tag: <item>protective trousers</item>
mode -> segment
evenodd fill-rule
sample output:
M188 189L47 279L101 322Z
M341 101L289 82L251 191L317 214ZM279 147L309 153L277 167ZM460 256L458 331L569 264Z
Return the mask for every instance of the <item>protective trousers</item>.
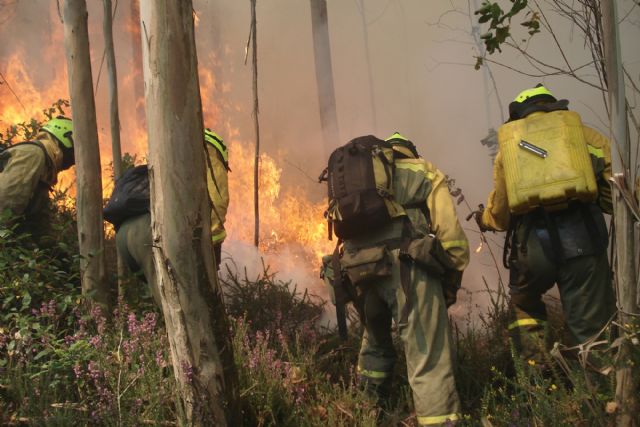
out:
M116 245L119 253L127 264L131 271L135 273L142 271L151 291L154 301L158 307L162 307L161 301L157 284L155 268L152 249L151 220L150 213L129 218L122 223L116 234Z
M516 349L525 360L531 360L544 366L546 350L548 346L545 330L547 317L545 305L542 299L543 294L557 283L560 295L564 317L574 345L585 342L600 332L611 318L615 310L615 301L612 287L609 264L605 248L593 250L587 255L561 259L544 246L545 242L540 236L545 235L534 231L527 232L523 226L516 230L518 240L525 243L516 248L517 254L510 262L510 293L512 305L512 317L508 327Z
M389 391L396 355L391 334L391 321L395 320L405 350L408 379L411 387L419 425L437 425L458 419L460 410L460 404L455 384L452 356L452 341L445 304L440 281L417 266L411 267L411 282L409 288L411 309L406 323L398 323L406 300L400 281L398 250L392 252L393 263L391 276L381 278L375 282L362 285L366 326L359 357L358 370L368 389L377 393L379 400L386 398Z

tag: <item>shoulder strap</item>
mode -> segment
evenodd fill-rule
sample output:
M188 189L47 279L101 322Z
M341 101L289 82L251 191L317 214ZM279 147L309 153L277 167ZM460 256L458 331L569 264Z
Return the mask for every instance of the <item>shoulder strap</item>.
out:
M53 166L53 162L49 155L44 146L41 142L36 140L37 141L25 141L14 144L6 148L7 151L11 148L22 145L33 145L39 147L42 151L44 155L46 166L48 170L51 170Z

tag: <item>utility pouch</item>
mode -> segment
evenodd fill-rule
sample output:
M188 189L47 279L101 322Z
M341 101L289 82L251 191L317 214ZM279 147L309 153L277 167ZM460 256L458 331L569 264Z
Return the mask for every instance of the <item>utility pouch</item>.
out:
M430 234L421 238L412 240L407 250L407 255L417 264L431 273L442 276L447 268L454 268L450 261L438 239L434 236Z
M353 251L345 251L341 259L341 265L345 270L349 279L353 285L362 285L377 279L391 275L392 262L391 255L388 249L385 245L381 245Z
M335 277L332 265L332 255L325 255L322 259L322 266L320 272L320 277L323 281L327 289L331 302L334 306L336 303L334 285L333 285Z

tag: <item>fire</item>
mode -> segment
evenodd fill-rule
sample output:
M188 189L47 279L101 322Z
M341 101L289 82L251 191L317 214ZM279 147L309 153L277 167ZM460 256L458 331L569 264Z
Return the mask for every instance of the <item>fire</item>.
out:
M259 191L260 197L260 248L261 252L280 253L286 250L299 262L302 258L310 269L316 270L321 256L332 251L334 243L328 241L326 223L323 217L325 203L312 203L301 188L282 185L282 162L263 152L260 157ZM232 125L233 115L241 111L241 107L228 105L224 95L230 90L228 83L217 81L214 70L220 66L219 59L209 52L201 58L199 74L205 124L221 134L229 146L232 171L229 176L231 202L227 218L228 239L252 243L254 236L253 178L254 162L254 144L240 140L241 131ZM42 110L59 99L69 99L65 66L50 67L45 83L35 80L38 70L29 68L24 60L26 52L16 51L3 61L1 70L15 94L10 91L7 84L0 85L0 132L11 126L31 119L46 120ZM139 162L146 162L147 142L146 124L139 108L145 100L135 85L139 85L142 74L134 61L118 63L121 126L122 152L136 155ZM103 70L96 98L102 169L103 197L107 199L113 188L109 122L106 71ZM64 203L71 206L74 202L75 188L75 173L73 168L60 174L57 189L67 191L69 198ZM47 55L63 51L62 26L56 26L53 32L50 49L46 49ZM124 31L139 32L139 28L127 21L122 24ZM72 115L69 107L65 114ZM100 56L94 50L93 57Z
M333 249L333 244L327 238L327 227L323 215L325 203L311 203L302 190L295 187L283 189L281 185L282 169L272 157L263 153L260 157L259 190L260 214L260 250L279 251L284 245L294 245L304 253L308 261L317 263L324 254L330 253ZM253 242L254 230L253 180L254 156L253 147L234 139L229 143L231 170L229 177L230 204L226 226L230 238L247 242Z

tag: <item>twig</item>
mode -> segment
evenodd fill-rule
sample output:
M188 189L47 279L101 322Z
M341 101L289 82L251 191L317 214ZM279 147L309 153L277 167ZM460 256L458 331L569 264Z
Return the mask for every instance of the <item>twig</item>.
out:
M0 76L6 85L7 87L11 92L22 107L26 114L27 111L26 108L18 96L14 91L9 83L2 73L0 71Z

